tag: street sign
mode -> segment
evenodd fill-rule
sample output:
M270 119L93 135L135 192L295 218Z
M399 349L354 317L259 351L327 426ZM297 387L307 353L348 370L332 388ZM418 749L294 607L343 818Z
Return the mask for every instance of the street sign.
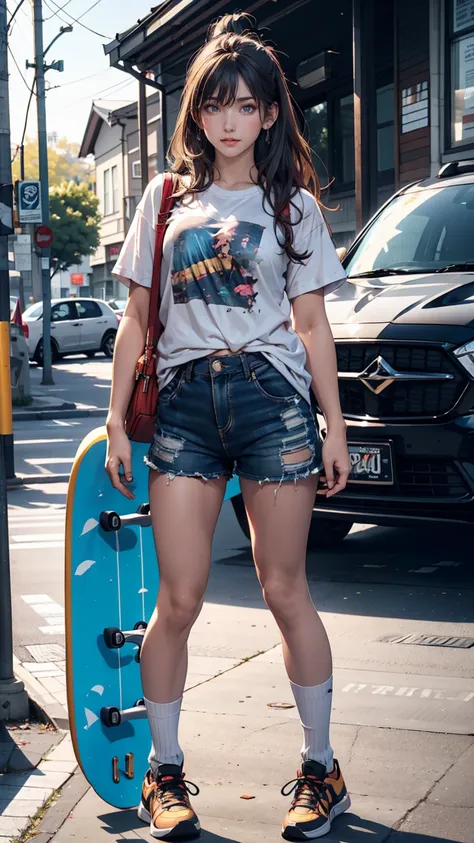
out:
M23 235L16 235L13 245L14 249L15 267L16 271L31 271L31 238L29 234L25 234Z
M41 189L41 183L38 181L24 181L18 183L18 205L19 219L20 223L42 223Z
M71 276L71 284L80 286L84 285L84 277L83 273L72 273Z
M48 248L51 244L53 240L53 232L48 226L42 225L35 231L34 237L36 245L40 248Z

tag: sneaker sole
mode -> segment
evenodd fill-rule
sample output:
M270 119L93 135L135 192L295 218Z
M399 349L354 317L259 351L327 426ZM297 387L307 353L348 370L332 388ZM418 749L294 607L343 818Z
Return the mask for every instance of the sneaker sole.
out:
M315 830L306 832L301 829L294 826L289 826L285 829L282 828L282 835L285 840L303 840L319 838L329 833L332 821L351 807L351 801L348 793L344 798L331 809L328 819L325 825Z
M139 819L150 826L150 832L151 836L157 839L163 839L174 840L176 839L196 837L200 836L201 830L199 820L196 824L189 821L180 823L173 828L160 830L155 828L152 823L151 815L142 802L141 802L137 810L137 814Z

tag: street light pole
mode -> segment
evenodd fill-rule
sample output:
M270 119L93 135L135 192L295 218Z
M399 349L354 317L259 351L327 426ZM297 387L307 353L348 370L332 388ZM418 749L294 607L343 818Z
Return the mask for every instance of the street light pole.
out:
M35 61L36 83L38 147L39 155L39 174L41 190L42 220L44 225L49 226L50 219L49 206L48 157L46 122L45 77L43 39L42 0L33 0L33 13L35 48ZM51 248L42 249L41 266L43 312L43 358L42 385L50 385L54 383L52 375L51 334L51 289L50 264Z
M28 699L22 682L15 680L13 673L13 661L11 587L7 509L5 446L12 434L12 416L10 371L9 296L8 234L12 229L12 221L2 217L0 221L0 720L7 718L24 718L28 711ZM0 186L8 187L12 184L8 83L7 26L6 0L0 0Z

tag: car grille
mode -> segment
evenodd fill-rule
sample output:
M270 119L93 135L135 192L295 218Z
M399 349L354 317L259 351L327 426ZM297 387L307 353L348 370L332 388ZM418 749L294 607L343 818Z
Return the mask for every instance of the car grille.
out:
M397 475L399 492L405 496L429 498L459 499L469 495L469 490L455 464L451 461L427 459L397 458Z
M417 345L354 342L336 344L339 375L339 387L343 414L349 417L383 419L434 417L446 414L455 406L466 386L467 379L447 352L438 347ZM397 372L451 374L453 379L445 381L434 381L426 380L393 382L377 395L358 379L345 379L341 373L363 373L380 356Z
M345 491L341 493L341 498L348 495L362 499L371 499L374 495L379 499L388 498L392 499L403 498L412 500L422 499L458 501L472 497L471 489L452 460L425 458L415 458L395 456L394 486L375 486L371 488L370 484L348 484Z

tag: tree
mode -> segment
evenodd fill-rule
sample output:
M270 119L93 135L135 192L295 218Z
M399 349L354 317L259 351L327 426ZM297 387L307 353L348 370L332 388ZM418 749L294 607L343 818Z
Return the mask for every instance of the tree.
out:
M93 180L93 174L90 164L78 158L79 144L70 142L65 138L61 138L54 145L48 144L48 179L50 185L59 185L64 181L72 180L78 184L85 183L90 184ZM24 146L25 180L39 180L39 163L37 139L26 138ZM12 167L14 181L20 180L20 153L18 149Z
M64 182L60 185L54 186L49 190L50 206L50 225L53 232L53 241L51 249L52 258L51 262L53 275L60 270L67 270L70 266L80 263L82 258L93 253L99 244L99 229L101 217L98 210L99 199L85 184L79 185L72 181Z

